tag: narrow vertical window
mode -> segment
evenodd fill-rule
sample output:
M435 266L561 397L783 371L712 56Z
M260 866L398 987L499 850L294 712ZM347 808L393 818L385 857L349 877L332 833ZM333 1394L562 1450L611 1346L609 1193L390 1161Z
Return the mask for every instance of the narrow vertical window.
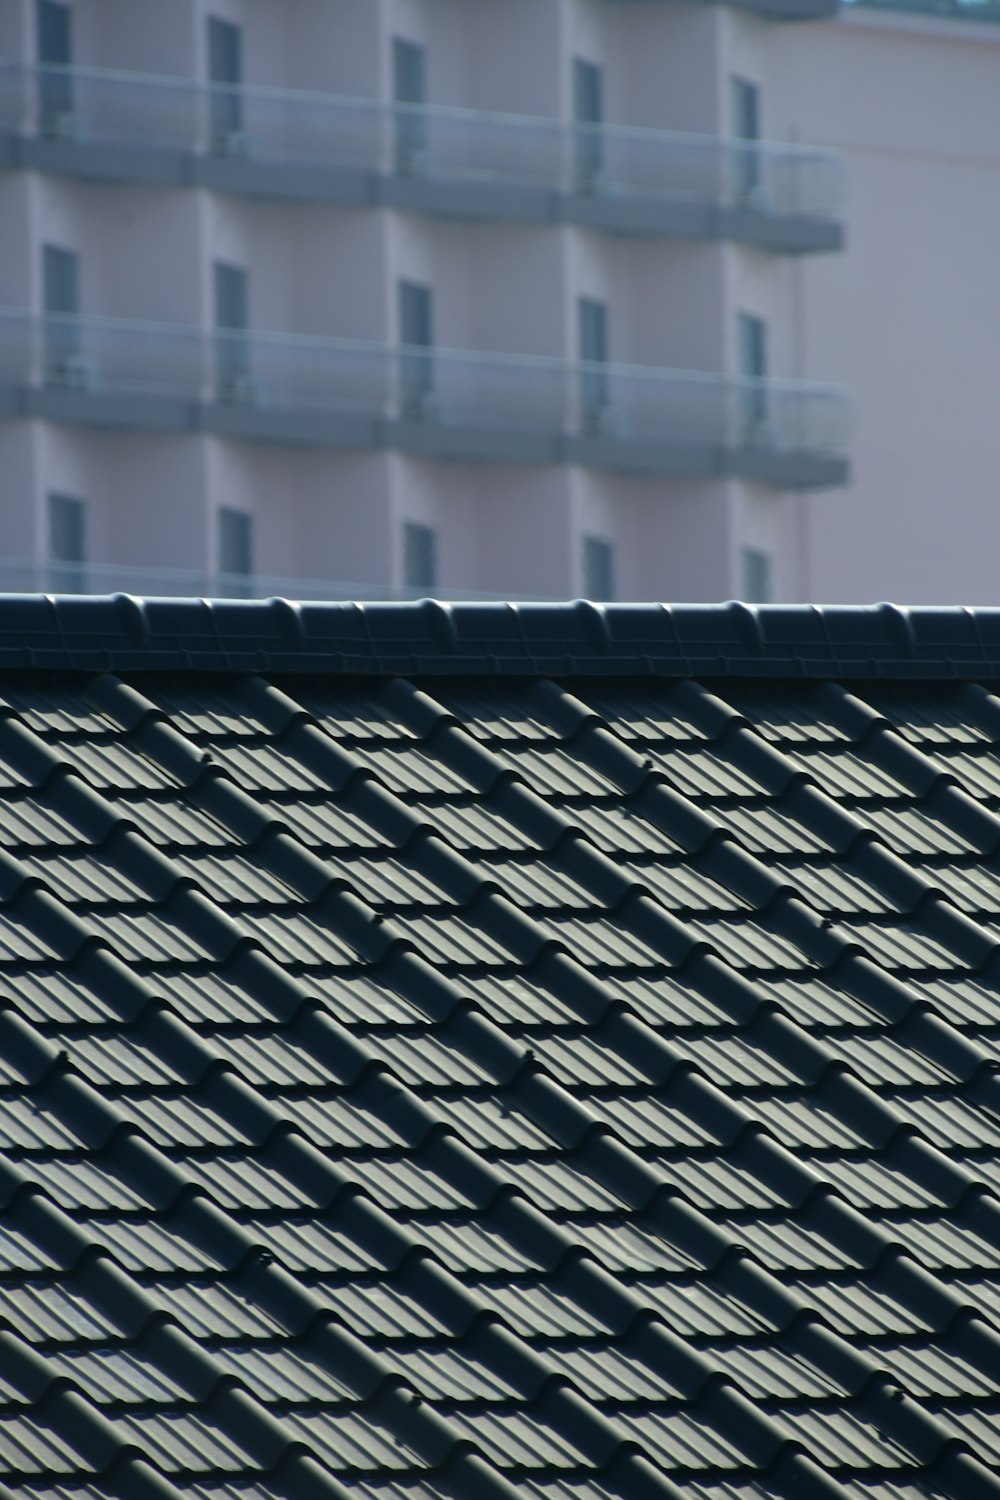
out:
M612 543L604 538L587 535L582 538L582 571L583 597L595 601L606 602L615 599L614 552Z
M218 512L218 564L221 577L221 592L232 597L249 597L251 592L250 582L254 572L254 556L253 517L245 512L222 506Z
M730 80L732 132L734 139L734 184L736 203L752 206L758 198L762 184L762 162L759 144L760 136L760 92L757 85L745 79L735 76Z
M427 140L426 116L424 110L427 100L427 78L426 51L422 46L402 38L394 38L393 43L393 88L395 136L395 169L402 174L419 173L425 166Z
M252 399L252 389L248 335L249 323L249 277L244 268L216 261L213 265L213 283L217 394L221 401L244 401Z
M231 153L243 149L243 102L241 89L243 80L242 43L241 27L231 22L210 15L207 19L209 110L212 145L216 151Z
M576 191L585 193L597 191L604 162L604 145L602 132L603 114L603 71L596 63L576 58L573 63L573 90L575 183Z
M437 582L437 537L433 528L422 524L406 522L403 528L403 580L406 590L433 589Z
M86 503L81 499L52 492L47 498L47 552L50 589L55 592L78 593L85 592L87 584L86 575L87 548L86 541Z
M434 385L433 346L434 342L433 313L433 294L430 288L421 284L403 280L398 287L398 312L401 350L400 357L400 414L411 420L425 419L431 412L430 397Z
M741 379L742 441L753 446L768 445L771 441L767 383L768 367L767 344L767 327L764 320L741 311L738 315L737 336L739 371Z
M582 296L578 301L578 337L580 424L582 433L594 435L607 430L609 415L609 386L606 365L608 358L608 311L605 302Z
M771 560L768 554L758 549L747 547L742 551L742 597L746 603L768 603L772 597Z
M47 136L70 136L74 129L74 94L72 72L72 16L69 6L54 0L36 0L36 40L38 67L38 100L40 133Z
M80 261L77 253L58 246L44 245L42 249L42 287L44 322L44 356L46 381L51 384L78 386L86 384L86 367L81 356L80 303Z

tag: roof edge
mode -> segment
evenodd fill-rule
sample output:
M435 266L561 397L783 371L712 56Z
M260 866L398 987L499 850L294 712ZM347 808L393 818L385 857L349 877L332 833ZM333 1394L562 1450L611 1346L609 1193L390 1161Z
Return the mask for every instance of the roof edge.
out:
M1000 609L943 607L704 604L597 604L583 600L558 604L450 603L430 600L408 603L359 603L142 598L120 594L107 596L0 595L0 669L95 671L169 670L357 675L616 676L757 676L803 678L1000 678Z

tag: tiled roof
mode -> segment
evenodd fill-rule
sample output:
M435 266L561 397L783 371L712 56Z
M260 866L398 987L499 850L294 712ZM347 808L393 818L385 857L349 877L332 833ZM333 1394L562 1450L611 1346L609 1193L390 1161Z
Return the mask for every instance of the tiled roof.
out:
M983 669L1000 634L992 615L937 611L752 611L502 610L492 643L477 607L350 608L0 601L0 1500L314 1500L633 1500L977 1500L1000 1495L1000 706ZM570 645L588 631L608 648L609 670ZM647 645L670 634L689 643L655 662ZM692 655L715 664L711 674L686 675Z

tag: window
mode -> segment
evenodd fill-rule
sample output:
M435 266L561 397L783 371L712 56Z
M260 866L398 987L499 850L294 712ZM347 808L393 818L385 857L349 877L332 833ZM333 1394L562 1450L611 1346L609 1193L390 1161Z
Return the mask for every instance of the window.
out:
M227 594L238 597L248 597L250 592L249 581L253 575L253 517L248 513L221 506L218 512L218 543L219 571L223 578L223 586Z
M573 65L573 94L576 191L591 192L597 187L604 156L601 126L603 118L603 81L601 67L589 61L575 58Z
M394 38L393 43L393 99L397 107L394 113L395 127L395 155L396 171L405 174L419 172L424 166L427 143L426 120L423 110L427 98L426 67L426 53L423 47L406 39Z
M768 603L772 596L771 573L771 560L767 553L754 548L743 548L742 559L742 596L747 603Z
M606 602L615 599L614 570L614 548L608 540L593 536L584 536L582 540L582 570L583 596L588 599Z
M72 62L72 16L68 5L52 0L36 0L36 40L39 69L39 127L42 134L48 136L71 136L73 129L73 79L70 70Z
M435 531L431 527L417 523L405 522L403 530L403 582L407 589L433 589L437 582L437 540Z
M401 415L418 421L429 414L429 396L434 384L433 358L430 352L433 346L433 295L431 289L423 285L404 280L399 282L399 324L402 349L400 360Z
M81 499L53 492L47 496L47 553L49 565L49 587L56 592L80 593L86 591L86 503Z
M737 204L753 203L761 187L761 155L757 145L760 137L760 99L758 86L740 77L732 77L731 84L732 135L739 144L736 148L734 164L734 185Z
M767 345L767 327L763 320L741 311L738 315L737 337L739 373L744 382L742 397L743 441L751 446L766 446L770 441L768 423L769 411L766 381L768 370Z
M249 322L249 290L248 275L245 269L216 261L213 265L213 285L216 338L216 379L219 398L225 400L249 400L252 396L249 351L247 333Z
M581 431L594 435L604 430L607 422L609 393L607 375L603 367L608 359L608 319L606 303L587 297L580 297L578 301L578 349L580 364L580 377L579 392L581 412Z
M220 152L240 151L243 142L242 60L242 34L239 25L216 17L208 17L207 22L210 127L213 147Z
M57 246L43 245L43 272L44 346L46 379L51 383L78 385L86 383L86 368L81 358L79 316L80 306L80 273L79 256L74 252Z

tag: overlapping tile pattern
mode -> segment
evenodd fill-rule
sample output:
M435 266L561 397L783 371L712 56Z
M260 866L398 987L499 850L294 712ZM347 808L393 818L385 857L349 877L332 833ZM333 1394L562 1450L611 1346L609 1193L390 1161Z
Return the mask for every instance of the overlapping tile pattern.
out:
M899 1500L1000 1496L1000 698L975 685L410 679L162 675L63 677L54 672L0 676L0 1401L0 1473L7 1497L53 1500L290 1497L760 1500L764 1496Z

